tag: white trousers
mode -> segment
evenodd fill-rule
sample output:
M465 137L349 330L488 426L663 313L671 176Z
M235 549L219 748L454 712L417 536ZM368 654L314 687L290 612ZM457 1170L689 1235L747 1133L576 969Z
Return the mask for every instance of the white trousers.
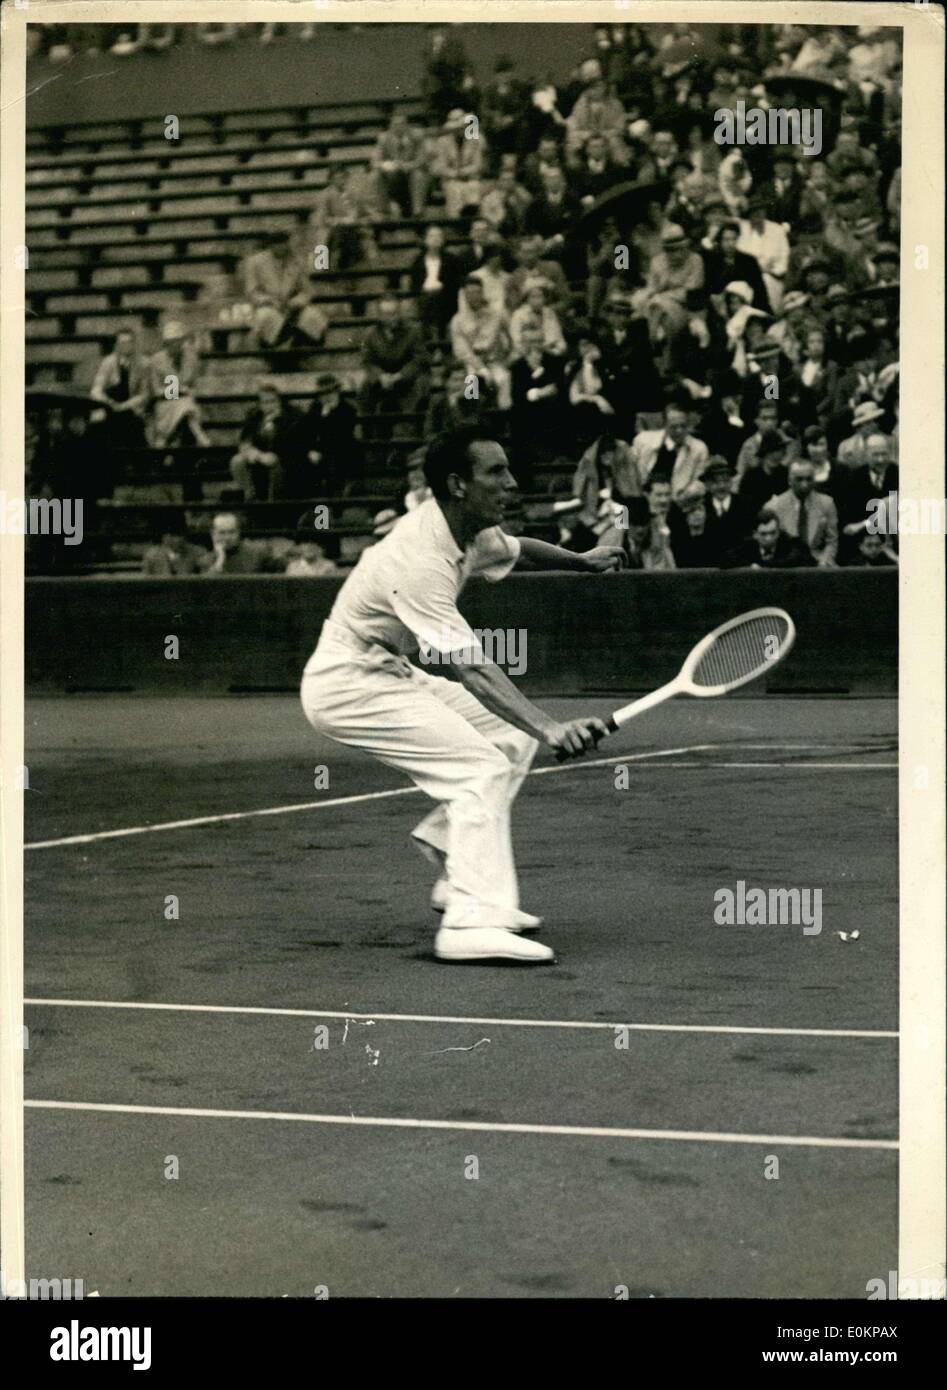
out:
M404 773L438 804L414 829L413 837L445 855L449 890L443 925L451 927L508 926L519 899L510 828L511 806L538 748L537 741L489 712L458 683L432 675L379 648L361 654L322 640L303 677L300 696L306 717L317 731L346 746L359 748Z

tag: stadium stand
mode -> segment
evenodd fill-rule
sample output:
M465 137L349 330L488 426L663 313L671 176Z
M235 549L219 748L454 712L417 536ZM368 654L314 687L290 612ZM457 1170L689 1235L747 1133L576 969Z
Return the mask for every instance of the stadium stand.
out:
M423 254L425 230L435 224L445 232L442 267L480 278L501 324L478 367L474 348L466 356L482 416L508 442L524 494L515 526L582 548L618 531L636 567L721 566L730 554L703 541L713 515L704 467L724 461L739 487L747 468L758 470L756 414L770 372L781 382L772 492L790 491L786 465L809 452L806 431L823 430L831 458L814 460L814 486L831 496L841 534L837 562L864 562L850 496L860 467L858 501L897 486L897 278L900 54L870 34L821 41L815 27L715 28L713 41L677 25L585 29L585 48L563 55L561 77L516 73L500 58L492 75L473 73L463 50L464 26L425 35L424 77L413 95L188 114L186 140L166 139L163 114L34 126L28 133L27 459L33 490L84 496L87 540L77 553L47 543L30 549L31 569L135 573L169 507L179 509L192 538L204 544L214 512L238 509L249 541L267 548L298 533L301 511L328 516L328 553L344 567L371 541L377 513L412 505L429 422L464 406L444 389L457 364L444 314L417 311L440 271ZM773 99L814 92L826 106L826 147L812 160L793 147L744 149L742 165L712 141L707 112L764 81ZM533 343L509 408L509 317L531 283L513 274L524 233L543 242L528 274L556 287L555 343L561 322L565 352ZM273 474L251 488L231 463L263 383L275 387L298 428ZM358 411L354 447L342 471L306 438L319 409L318 380L331 372ZM287 286L269 341L252 326L265 291L247 292L246 264L283 240L289 250L268 272ZM422 150L409 196L391 201L392 113L402 113ZM487 196L496 258L479 254L470 226ZM112 53L164 44L146 31L95 40ZM210 25L202 43L270 43L260 28L221 35ZM80 50L84 35L50 34L43 57ZM169 413L160 388L171 363L183 395ZM649 512L638 529L619 513L646 492ZM410 362L387 371L385 351L411 340ZM543 168L542 138L555 137L556 177ZM117 335L130 333L131 364L112 358ZM142 407L118 412L142 373ZM478 167L451 164L468 153L474 120ZM451 281L451 307L466 315L465 290ZM382 327L385 300L395 301L397 330ZM535 431L528 406L554 402ZM681 440L672 433L667 407L681 411ZM634 460L621 480L614 461L625 452ZM735 255L724 237L728 221L739 238ZM666 500L653 484L666 474L672 486ZM748 543L755 510L737 539ZM893 563L892 546L871 564Z

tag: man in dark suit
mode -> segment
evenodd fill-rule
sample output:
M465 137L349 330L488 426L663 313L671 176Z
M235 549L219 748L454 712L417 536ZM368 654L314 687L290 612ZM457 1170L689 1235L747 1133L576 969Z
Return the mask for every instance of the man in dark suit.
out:
M853 470L842 494L840 511L842 523L841 556L843 563L851 560L872 518L879 511L877 504L888 499L890 494L898 492L899 468L889 461L890 449L888 438L880 433L869 436L866 441L866 464Z
M728 460L716 454L710 458L699 478L708 490L705 503L706 519L704 530L705 545L711 565L722 566L728 555L749 538L756 515L747 498L733 491L734 467Z
M593 134L587 140L582 160L573 173L571 184L580 201L597 198L605 193L617 183L628 177L628 171L623 169L610 158L606 141L603 135Z
M773 497L785 491L788 485L788 471L784 461L786 450L786 439L776 430L766 430L761 437L757 452L757 463L755 467L748 467L740 482L740 493L753 513L757 513L770 502Z
M444 337L450 320L457 311L459 286L462 282L461 269L458 259L445 249L445 235L442 226L432 225L425 229L422 248L411 264L409 271L410 289L417 299L419 320L426 326L433 336Z
M636 432L636 417L639 411L661 411L664 403L660 380L654 362L654 356L646 320L632 317L631 303L626 297L614 296L605 303L604 324L596 329L595 338L600 350L598 369L603 385L603 394L615 412L615 432L620 438L632 439Z
M758 513L752 537L736 548L728 558L726 568L774 569L802 567L812 567L815 563L811 554L796 541L782 533L776 515L766 507Z
M524 218L524 231L543 237L544 251L562 261L569 279L579 279L584 271L584 247L578 246L574 240L582 205L568 186L563 170L555 166L546 173L543 189L526 210Z
M492 246L498 239L488 219L481 216L475 216L470 223L469 242L456 259L460 278L458 283L462 284L467 277L483 267L489 257Z

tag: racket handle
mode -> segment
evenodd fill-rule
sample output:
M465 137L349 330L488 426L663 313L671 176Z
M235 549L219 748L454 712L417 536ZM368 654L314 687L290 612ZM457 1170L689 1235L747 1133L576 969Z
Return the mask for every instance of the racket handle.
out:
M603 738L617 731L618 726L610 715L606 722L605 720L607 732L603 733L595 732L593 736L594 740L594 744L596 748ZM563 749L558 749L556 755L556 761L560 763L582 757L585 753L570 753Z

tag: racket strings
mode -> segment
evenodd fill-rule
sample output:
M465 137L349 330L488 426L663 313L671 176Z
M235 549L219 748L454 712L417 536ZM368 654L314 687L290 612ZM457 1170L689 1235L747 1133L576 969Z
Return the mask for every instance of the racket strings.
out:
M697 685L705 687L727 686L737 681L743 681L753 674L762 672L774 663L782 653L789 629L785 619L775 615L759 615L738 624L718 636L697 663L692 678Z

